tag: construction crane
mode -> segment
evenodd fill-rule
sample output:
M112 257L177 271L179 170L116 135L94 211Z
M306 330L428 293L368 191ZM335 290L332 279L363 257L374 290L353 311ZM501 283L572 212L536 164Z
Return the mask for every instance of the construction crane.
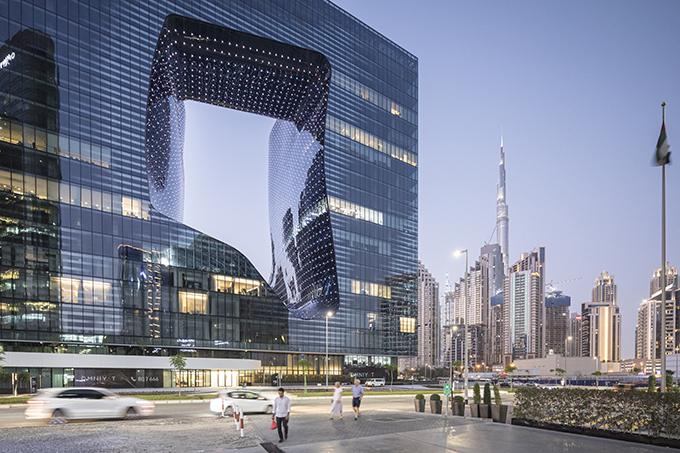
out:
M491 234L491 235L487 241L485 241L485 245L490 244L492 240L497 228L498 224L497 222Z
M552 280L548 283L545 284L546 290L549 286L550 292L554 291L554 285L579 280L583 278L584 277L576 277L578 278L574 278L555 282Z

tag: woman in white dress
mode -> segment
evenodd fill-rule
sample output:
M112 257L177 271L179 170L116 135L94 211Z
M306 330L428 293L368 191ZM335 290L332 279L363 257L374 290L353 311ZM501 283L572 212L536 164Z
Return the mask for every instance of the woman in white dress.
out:
M342 409L342 389L340 386L340 382L336 382L335 387L334 394L332 398L331 415L330 419L333 420L333 415L339 414L341 419L343 418Z

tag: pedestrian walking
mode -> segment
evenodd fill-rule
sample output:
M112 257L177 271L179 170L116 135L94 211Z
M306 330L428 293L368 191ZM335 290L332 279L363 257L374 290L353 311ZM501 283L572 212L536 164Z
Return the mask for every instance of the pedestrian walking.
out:
M353 397L352 406L355 412L355 420L357 420L359 415L359 410L362 399L364 395L364 391L360 384L360 380L356 378L354 387L352 389L353 393Z
M284 442L284 438L287 439L288 435L288 425L290 410L290 401L288 397L284 395L284 390L282 386L278 391L279 397L274 399L274 406L272 416L272 420L276 419L277 427L279 438L279 443Z
M335 382L335 387L334 394L332 398L331 413L330 419L333 420L334 415L340 414L340 419L344 418L343 417L342 394L342 389L340 386L340 382Z

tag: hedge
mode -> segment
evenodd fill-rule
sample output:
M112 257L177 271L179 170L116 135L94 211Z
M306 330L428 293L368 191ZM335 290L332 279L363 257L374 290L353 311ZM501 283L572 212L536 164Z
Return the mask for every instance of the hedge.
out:
M545 389L529 388L516 388L513 418L534 422L643 435L673 439L680 439L680 393L675 392L661 393L649 393L641 391L620 391L581 389Z

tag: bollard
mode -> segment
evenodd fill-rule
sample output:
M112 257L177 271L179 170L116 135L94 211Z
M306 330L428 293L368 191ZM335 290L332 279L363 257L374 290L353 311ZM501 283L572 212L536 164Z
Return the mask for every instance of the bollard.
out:
M232 410L234 414L234 419L236 427L238 430L239 422L239 413L238 408L236 405L232 405Z
M242 410L241 409L240 422L240 437L243 438L244 436L244 419Z

